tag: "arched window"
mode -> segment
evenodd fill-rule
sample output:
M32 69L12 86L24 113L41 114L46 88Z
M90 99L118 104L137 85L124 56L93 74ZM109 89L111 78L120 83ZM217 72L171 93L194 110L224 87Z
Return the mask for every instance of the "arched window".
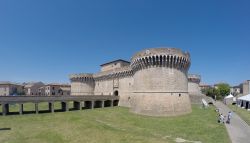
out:
M114 92L114 96L118 96L119 94L118 90L115 90Z

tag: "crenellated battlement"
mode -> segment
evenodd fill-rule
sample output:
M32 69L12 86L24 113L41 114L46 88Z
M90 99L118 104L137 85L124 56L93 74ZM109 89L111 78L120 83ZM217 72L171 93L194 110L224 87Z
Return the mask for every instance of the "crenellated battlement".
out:
M132 58L131 66L134 71L136 71L147 68L154 67L164 67L175 68L181 70L185 70L185 71L189 69L191 63L190 61L190 57L189 53L183 53L180 49L172 48L158 48L154 49L147 49L137 53Z
M188 77L188 81L190 82L194 82L199 84L201 80L201 76L196 74L189 74Z
M133 72L130 66L127 66L119 69L115 69L110 71L102 72L95 74L94 75L94 80L98 81L99 80L103 80L117 78L121 78L131 76L133 75Z
M76 81L87 82L93 82L94 81L93 74L86 73L82 73L80 74L72 74L69 76L71 81L72 82Z

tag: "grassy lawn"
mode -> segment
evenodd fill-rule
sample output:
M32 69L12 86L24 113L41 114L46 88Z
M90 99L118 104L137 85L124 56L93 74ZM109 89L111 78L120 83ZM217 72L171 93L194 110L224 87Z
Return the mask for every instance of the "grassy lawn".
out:
M178 137L181 142L184 139L190 141L201 141L193 143L229 143L230 141L225 126L221 124L217 124L217 115L213 107L206 109L201 109L198 105L193 105L193 110L192 114L178 117L168 117L170 118L141 116L130 113L128 108L119 107L99 109L78 111L50 113L36 115L32 114L19 116L20 115L0 116L0 128L11 128L11 130L0 130L0 142L3 143L7 142L10 143L77 143L81 142L84 143L159 143L174 143ZM44 107L45 109L46 105L40 105ZM13 107L12 111L17 107ZM34 105L28 105L32 107Z
M250 111L245 110L247 109L241 109L243 108L236 106L238 105L228 105L229 107L230 108L239 115L242 119L246 121L249 126L250 124Z

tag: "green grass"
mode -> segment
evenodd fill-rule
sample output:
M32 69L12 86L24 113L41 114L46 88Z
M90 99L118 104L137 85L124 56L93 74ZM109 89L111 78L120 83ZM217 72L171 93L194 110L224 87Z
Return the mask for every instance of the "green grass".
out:
M228 105L230 109L231 107L231 111L232 110L238 114L249 126L250 124L250 111L247 111L247 110L237 106L238 105L229 105Z
M129 112L128 108L119 107L99 109L67 112L41 114L37 115L33 114L18 116L20 115L0 116L0 128L11 128L11 130L7 131L0 130L0 142L3 143L67 143L80 143L78 142L87 143L174 143L176 138L180 138L191 141L199 141L203 143L229 143L230 141L224 125L217 123L216 113L213 107L206 109L202 109L198 106L192 106L193 111L191 114L177 117L170 117L166 118L160 117L152 117L136 115ZM45 105L41 105L44 109L47 105L47 104ZM33 105L29 105L28 106L33 107Z

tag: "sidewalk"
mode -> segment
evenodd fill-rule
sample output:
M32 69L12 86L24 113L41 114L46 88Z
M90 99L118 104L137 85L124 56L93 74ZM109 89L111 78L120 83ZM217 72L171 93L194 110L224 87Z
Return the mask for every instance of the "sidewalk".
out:
M249 143L250 141L250 128L247 123L243 120L234 112L232 112L232 115L231 124L225 124L226 127L229 135L232 142L233 143ZM224 116L226 115L227 117L228 112L231 111L227 106L222 103L218 101L216 103L215 101L215 106L220 110L220 114L221 112Z

